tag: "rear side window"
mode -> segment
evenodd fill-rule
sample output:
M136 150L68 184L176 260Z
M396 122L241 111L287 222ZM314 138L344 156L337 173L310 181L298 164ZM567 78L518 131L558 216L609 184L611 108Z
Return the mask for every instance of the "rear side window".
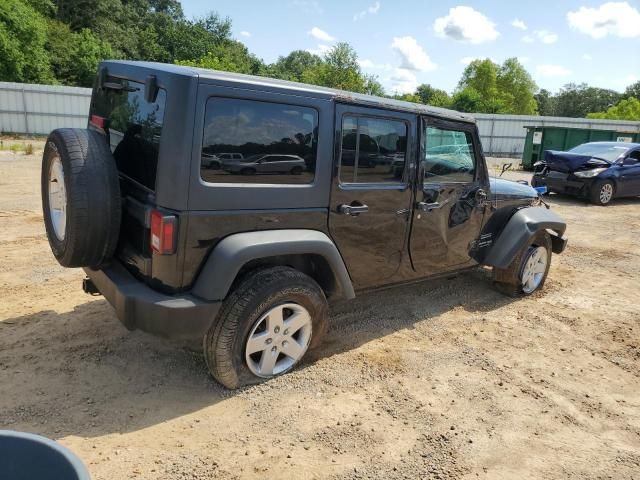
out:
M206 102L205 119L201 157L201 176L204 181L212 183L298 184L308 184L314 181L316 162L318 112L312 108L275 103L238 99L213 97Z
M469 132L450 129L443 129L427 126L425 134L425 143L423 164L424 170L424 183L438 183L445 182L460 183L473 182L475 177L475 157L472 137Z
M340 169L339 176L341 183L397 183L402 181L405 166L407 142L407 124L401 121L385 119L350 116L344 116L342 126L342 140Z
M159 148L166 102L166 91L160 88L154 102L146 102L144 94L144 84L128 80L109 78L107 84L112 87L96 89L92 101L90 116L92 125L101 124L106 134L119 171L121 173L154 191L155 187Z

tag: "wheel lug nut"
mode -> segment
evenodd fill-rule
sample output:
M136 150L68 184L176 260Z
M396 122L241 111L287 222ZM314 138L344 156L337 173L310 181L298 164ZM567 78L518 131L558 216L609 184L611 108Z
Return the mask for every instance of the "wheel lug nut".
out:
M282 342L282 346L283 348L287 346L288 344L288 343L286 340Z
M271 344L273 340L271 338L267 338L265 342L267 343L265 344Z
M283 333L284 335L288 335L289 332L288 329L285 329Z
M271 350L272 352L276 352L277 350L277 346L273 346Z
M280 327L276 326L274 329L275 334L276 333L279 333L280 329Z

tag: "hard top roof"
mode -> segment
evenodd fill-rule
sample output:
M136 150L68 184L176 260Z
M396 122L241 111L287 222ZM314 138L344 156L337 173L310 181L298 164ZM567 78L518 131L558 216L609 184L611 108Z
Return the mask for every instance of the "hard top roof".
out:
M324 87L277 79L243 74L154 62L110 60L101 63L108 68L110 64L124 65L156 70L172 74L197 77L202 81L213 80L257 86L294 90L300 92L304 92L329 99L367 106L436 116L458 121L463 121L475 124L475 119L470 115L447 109L381 97L351 92Z

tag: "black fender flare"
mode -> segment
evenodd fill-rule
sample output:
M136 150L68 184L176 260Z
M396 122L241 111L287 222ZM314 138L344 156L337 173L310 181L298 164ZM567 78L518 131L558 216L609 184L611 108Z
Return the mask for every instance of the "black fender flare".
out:
M561 254L567 241L563 236L566 230L566 223L554 211L541 207L527 207L519 210L511 217L502 231L494 242L484 260L483 264L499 268L507 268L521 249L528 244L536 233L542 230L547 230L553 232L552 239L553 252Z
M327 263L334 277L338 295L346 299L355 298L355 292L345 264L335 244L325 233L316 230L300 229L283 229L237 233L226 237L218 243L210 254L192 289L193 294L205 300L219 301L225 298L242 267L251 261L286 255L320 255Z

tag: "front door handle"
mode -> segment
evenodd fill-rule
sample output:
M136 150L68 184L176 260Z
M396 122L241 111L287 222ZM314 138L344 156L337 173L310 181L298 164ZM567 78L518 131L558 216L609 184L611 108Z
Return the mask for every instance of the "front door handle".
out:
M349 216L357 216L363 213L367 213L369 210L369 206L361 204L353 205L343 204L338 207L338 213L343 214Z
M449 201L449 199L448 199L441 203L437 202L418 202L417 204L417 208L422 211L427 212L429 212L433 210L439 209L445 206Z

